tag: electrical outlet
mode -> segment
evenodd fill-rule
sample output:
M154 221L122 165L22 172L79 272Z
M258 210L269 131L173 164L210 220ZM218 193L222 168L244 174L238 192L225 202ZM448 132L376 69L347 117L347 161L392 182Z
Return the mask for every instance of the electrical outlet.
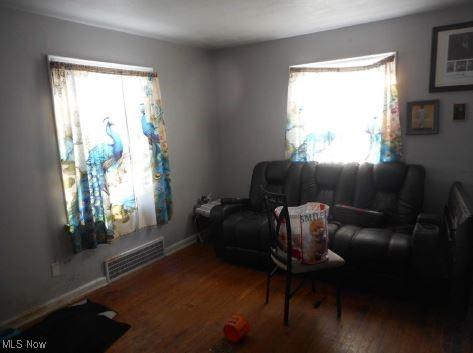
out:
M51 264L51 273L52 277L56 277L60 275L61 273L60 262L55 262Z

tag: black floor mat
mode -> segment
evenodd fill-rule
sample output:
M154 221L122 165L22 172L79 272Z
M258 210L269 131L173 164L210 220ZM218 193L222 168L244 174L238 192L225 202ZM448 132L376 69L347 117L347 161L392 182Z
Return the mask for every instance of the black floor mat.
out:
M84 304L67 307L56 311L49 315L42 321L28 329L16 338L22 342L23 350L27 349L27 343L40 342L45 342L45 349L39 349L43 352L60 353L99 353L104 352L120 337L130 328L130 325L118 322L99 314L112 310L104 306L87 300Z

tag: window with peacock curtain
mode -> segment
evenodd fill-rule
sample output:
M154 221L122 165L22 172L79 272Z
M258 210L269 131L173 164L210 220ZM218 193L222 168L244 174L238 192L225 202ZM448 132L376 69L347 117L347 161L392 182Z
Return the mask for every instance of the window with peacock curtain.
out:
M74 252L96 247L98 243L105 243L141 228L167 223L172 214L172 199L168 149L158 77L155 72L140 71L126 67L122 68L50 60L50 68L56 126L68 222L66 230L72 236Z
M286 155L289 159L299 161L338 162L382 162L397 161L402 158L402 147L398 97L396 81L396 57L394 53L389 53L370 56L295 66L290 68L289 77L286 136Z

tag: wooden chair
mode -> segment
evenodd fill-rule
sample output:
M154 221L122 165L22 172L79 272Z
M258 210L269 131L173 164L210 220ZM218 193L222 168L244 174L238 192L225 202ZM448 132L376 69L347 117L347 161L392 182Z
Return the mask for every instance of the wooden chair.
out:
M266 298L266 305L269 301L269 297L270 283L272 278L278 270L284 270L286 275L285 292L284 315L284 324L288 326L290 300L303 285L309 276L312 281L312 288L314 291L313 278L313 273L341 267L345 264L344 259L330 250L329 249L327 259L323 262L312 265L302 264L293 260L291 256L287 256L287 254L292 254L292 234L286 195L274 193L268 191L261 187L262 194L265 210L267 214L270 234L270 257L275 266L267 275ZM278 236L284 220L287 236L287 253L278 245ZM337 312L337 317L341 318L341 283L338 279L336 292ZM302 275L303 279L296 288L292 290L292 275ZM279 216L276 215L275 208L282 206Z

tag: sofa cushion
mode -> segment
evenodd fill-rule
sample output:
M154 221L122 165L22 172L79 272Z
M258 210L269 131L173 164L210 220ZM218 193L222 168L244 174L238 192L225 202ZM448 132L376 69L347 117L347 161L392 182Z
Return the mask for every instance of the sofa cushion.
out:
M408 265L410 244L410 235L396 232L388 228L363 228L351 225L345 225L336 232L331 247L331 249L346 259L351 265L371 272L405 274Z
M345 225L336 230L336 231L329 240L329 248L333 251L341 256L348 261L351 249L352 239L362 228L357 226L351 225Z
M328 223L328 229L329 239L329 243L330 245L334 238L336 233L340 227L340 224L338 223Z

